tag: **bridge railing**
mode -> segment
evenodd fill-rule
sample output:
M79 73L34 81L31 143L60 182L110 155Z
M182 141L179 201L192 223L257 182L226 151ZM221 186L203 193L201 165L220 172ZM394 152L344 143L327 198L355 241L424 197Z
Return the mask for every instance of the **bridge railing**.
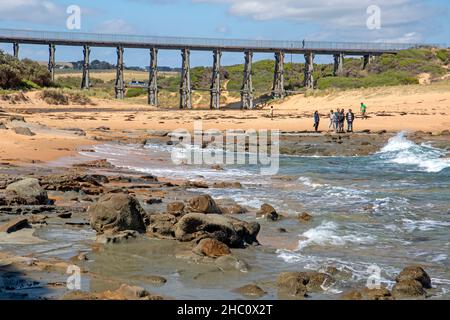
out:
M182 37L145 36L137 35L111 34L100 34L76 32L61 32L45 31L23 30L0 29L0 39L19 39L52 42L68 42L81 43L86 42L97 43L131 45L146 45L184 47L227 48L246 48L290 50L337 50L380 51L398 51L422 46L426 44L370 42L327 42L303 40L297 41L273 40L222 39ZM426 46L442 46L435 44Z

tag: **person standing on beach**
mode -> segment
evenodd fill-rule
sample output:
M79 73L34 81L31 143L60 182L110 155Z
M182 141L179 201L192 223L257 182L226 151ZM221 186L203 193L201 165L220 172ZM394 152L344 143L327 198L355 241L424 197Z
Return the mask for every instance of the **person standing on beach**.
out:
M361 107L360 107L362 118L362 119L366 119L367 118L366 113L367 108L365 104L362 101L361 103Z
M319 131L318 130L319 125L320 121L320 117L318 111L315 111L314 116L314 124L315 132Z
M344 132L345 113L344 109L341 109L340 113L339 114L339 132Z
M331 110L330 109L329 120L330 118L329 129L333 129L334 130L335 121L334 116L334 112L335 111Z
M339 119L340 113L338 108L335 113L334 111L334 119L333 117L334 123L334 129L336 133L338 132L339 128Z
M274 116L274 109L273 104L270 108L270 112L271 120L273 120Z
M348 127L347 132L353 132L353 122L355 117L351 109L350 108L347 114L346 113L347 125Z

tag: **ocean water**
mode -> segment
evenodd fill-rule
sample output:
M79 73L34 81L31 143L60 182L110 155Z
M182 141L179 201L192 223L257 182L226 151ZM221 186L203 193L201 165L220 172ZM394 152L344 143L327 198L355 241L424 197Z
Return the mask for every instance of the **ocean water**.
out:
M95 153L88 153L84 156L108 159L117 166L159 176L208 181L240 181L244 187L240 189L206 189L201 191L211 194L215 199L232 199L240 204L256 209L263 203L270 203L284 216L294 218L274 223L262 222L261 243L273 249L256 255L251 259L260 259L261 277L287 270L319 270L331 265L351 273L347 283L329 289L330 297L348 288L364 285L374 269L379 268L381 284L392 288L396 274L404 267L413 264L422 265L430 275L435 286L433 293L434 298L450 298L450 159L444 157L447 151L434 148L428 144L417 145L400 133L392 138L377 153L362 157L304 157L280 156L279 176L286 176L290 179L280 179L275 176L262 176L257 165L226 165L223 170L212 170L210 166L176 165L171 161L172 146L149 144L143 148L135 145L108 144L95 146ZM295 218L301 212L309 212L313 217L312 222L301 224ZM285 235L276 230L281 226L289 231Z

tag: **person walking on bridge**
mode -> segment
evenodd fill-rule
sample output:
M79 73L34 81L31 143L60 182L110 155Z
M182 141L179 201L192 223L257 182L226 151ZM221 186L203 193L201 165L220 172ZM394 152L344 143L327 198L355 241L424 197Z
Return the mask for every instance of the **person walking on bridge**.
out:
M347 132L353 132L353 122L355 117L354 114L350 108L347 114L346 115L347 123L348 129L347 127Z

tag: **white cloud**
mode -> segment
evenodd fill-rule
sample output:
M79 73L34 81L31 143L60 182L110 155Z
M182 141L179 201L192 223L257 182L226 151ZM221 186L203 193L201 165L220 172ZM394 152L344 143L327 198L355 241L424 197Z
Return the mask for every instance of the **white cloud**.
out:
M65 7L58 5L51 1L33 0L0 0L0 5L1 19L4 20L23 21L37 23L53 23L57 21L59 16L63 20L65 16Z
M372 41L377 39L420 40L425 29L429 32L427 23L432 24L436 22L433 18L440 15L442 10L422 1L412 0L281 0L191 0L198 3L215 3L228 5L228 14L235 16L248 17L254 20L261 21L278 19L292 21L312 26L322 38L332 40L341 37L348 40L352 39ZM368 18L367 9L370 5L378 5L381 10L381 30L368 30L366 23ZM415 36L406 36L413 33Z

